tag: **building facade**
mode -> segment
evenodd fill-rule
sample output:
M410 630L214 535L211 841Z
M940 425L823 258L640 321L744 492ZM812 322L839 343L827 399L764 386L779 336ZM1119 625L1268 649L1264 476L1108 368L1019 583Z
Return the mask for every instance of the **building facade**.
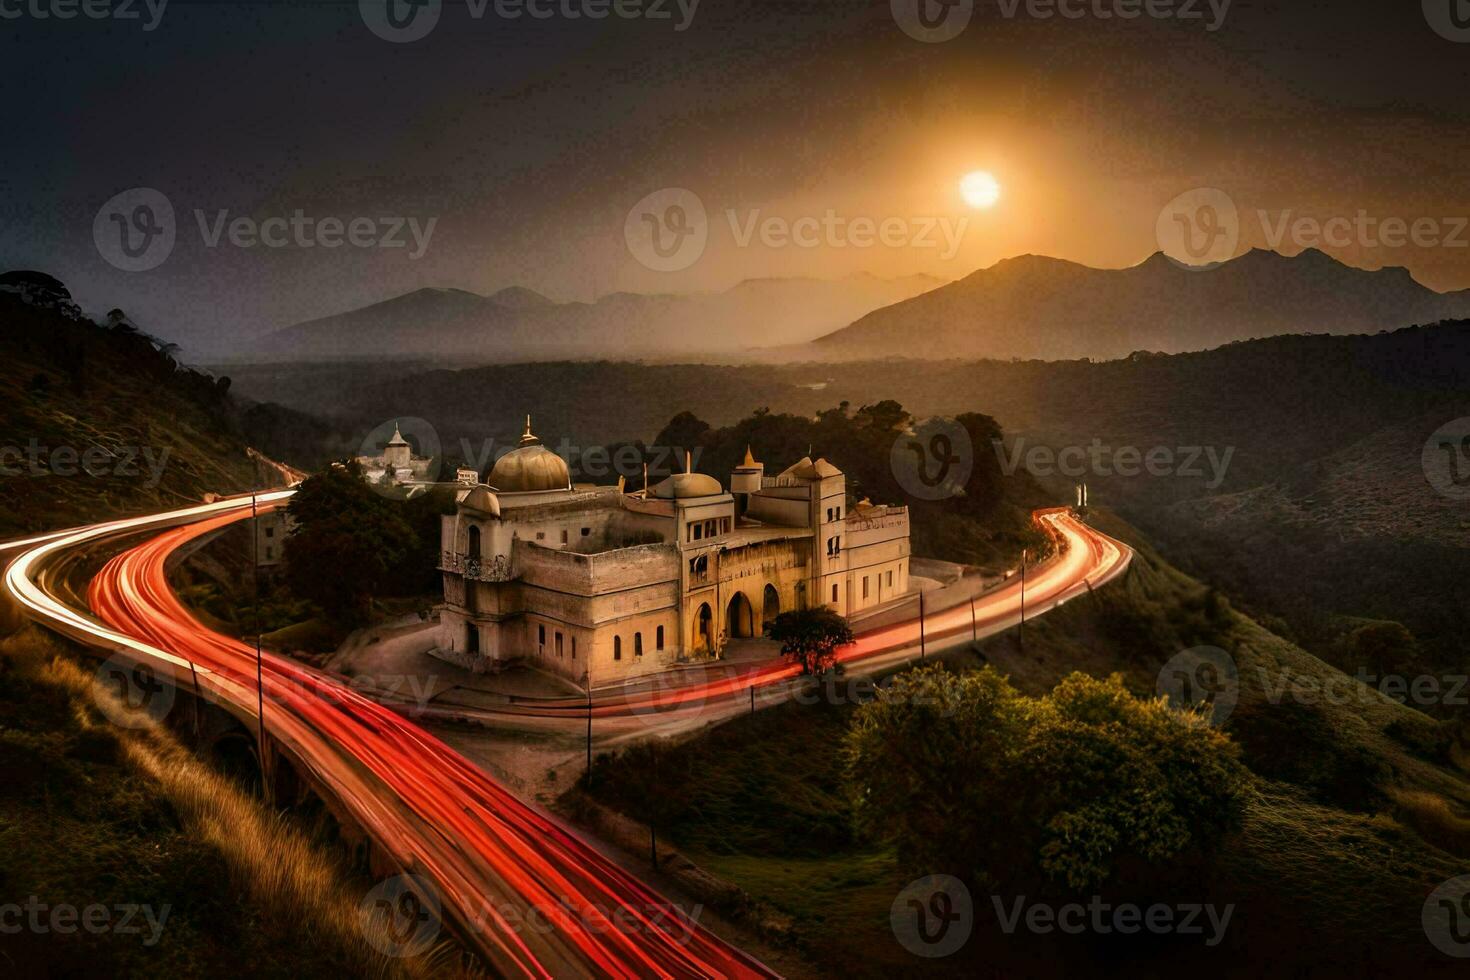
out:
M844 616L891 601L909 591L909 530L907 508L848 504L844 474L824 460L804 458L774 477L749 453L731 475L729 490L711 476L685 471L637 493L610 487L572 486L566 463L531 434L529 422L517 448L497 461L483 484L460 490L455 514L442 519L441 550L444 596L436 654L477 672L522 660L580 683L600 686L686 662L718 659L731 638L759 636L779 612L826 604Z

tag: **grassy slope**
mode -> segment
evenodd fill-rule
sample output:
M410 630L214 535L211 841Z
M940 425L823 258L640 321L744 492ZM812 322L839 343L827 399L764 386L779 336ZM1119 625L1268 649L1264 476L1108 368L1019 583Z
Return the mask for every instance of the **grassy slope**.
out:
M158 943L144 946L142 935L35 932L0 935L0 974L12 976L178 976L239 971L241 963L266 976L419 973L422 965L385 962L364 943L356 919L357 900L371 883L349 874L327 848L307 840L306 832L330 834L330 827L287 821L218 775L162 728L141 732L114 728L97 712L87 680L90 661L74 661L63 645L20 621L8 607L0 616L0 901L24 903L33 895L46 904L145 904L170 908ZM7 424L2 446L139 446L171 450L160 484L149 488L146 476L0 476L0 537L197 501L203 492L247 489L256 470L228 421L228 406L196 376L187 375L145 341L65 321L0 296L0 416Z
M981 653L1028 693L1043 693L1068 671L1121 672L1135 691L1151 695L1161 665L1181 649L1207 643L1229 649L1241 667L1241 697L1228 726L1259 778L1242 831L1227 841L1217 866L1199 886L1211 901L1239 906L1225 944L1203 956L1198 947L1113 948L1078 942L998 940L988 902L977 900L978 930L963 968L989 974L1095 973L1103 962L1147 971L1180 969L1224 976L1252 964L1270 974L1403 969L1424 973L1452 968L1427 942L1420 927L1420 907L1433 886L1465 870L1465 858L1434 847L1412 828L1439 839L1420 811L1394 802L1405 790L1434 797L1451 814L1465 813L1470 787L1425 716L1366 691L1348 707L1271 703L1264 692L1287 668L1293 677L1326 680L1335 670L1210 598L1203 586L1169 566L1122 524L1101 516L1106 529L1137 544L1140 553L1125 579L1028 625L1023 653L1011 635L985 643ZM664 750L659 784L680 802L664 815L666 833L694 859L790 919L792 938L826 970L859 976L924 974L924 967L895 944L887 927L888 905L906 881L890 857L839 831L847 811L840 790L840 745L850 707L788 704ZM594 790L604 801L636 815L646 811L635 777L651 760L635 753L604 763ZM970 652L953 659L956 666L974 666L980 658ZM944 973L961 963L926 964Z
M30 930L4 936L0 957L8 976L191 976L238 971L243 963L264 976L421 975L428 967L420 961L395 962L377 954L364 942L357 915L358 900L373 882L350 873L337 858L231 781L215 773L162 726L115 727L98 708L110 695L95 688L87 665L77 666L57 642L29 628L0 641L0 859L0 886L8 901L24 903L32 896L48 906L148 905L162 923L154 935ZM319 823L316 833L330 833L330 825Z

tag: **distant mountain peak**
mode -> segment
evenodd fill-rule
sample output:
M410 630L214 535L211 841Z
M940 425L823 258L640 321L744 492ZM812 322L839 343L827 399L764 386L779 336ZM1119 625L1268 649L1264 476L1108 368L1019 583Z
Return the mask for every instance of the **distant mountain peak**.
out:
M557 305L554 301L544 295L523 286L516 285L504 288L486 297L491 303L503 308L513 310L523 310L542 309Z

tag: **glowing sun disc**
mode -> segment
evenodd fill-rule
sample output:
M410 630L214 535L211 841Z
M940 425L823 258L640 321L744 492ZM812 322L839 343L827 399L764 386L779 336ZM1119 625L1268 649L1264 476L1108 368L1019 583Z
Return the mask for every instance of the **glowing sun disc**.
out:
M988 208L994 205L999 199L1001 188L994 176L986 171L973 171L963 177L960 184L960 190L963 198L972 208Z

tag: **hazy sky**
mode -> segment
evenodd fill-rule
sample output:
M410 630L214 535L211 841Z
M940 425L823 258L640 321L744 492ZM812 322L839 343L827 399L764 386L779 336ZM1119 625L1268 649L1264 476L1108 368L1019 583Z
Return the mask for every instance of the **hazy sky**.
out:
M655 0L668 18L568 19L590 0L539 0L554 17L509 19L448 0L425 38L392 44L372 32L358 2L169 2L157 19L141 0L85 0L98 10L128 4L138 20L39 17L83 0L0 0L0 80L5 96L0 268L35 267L59 275L91 312L120 305L153 332L215 348L268 329L431 285L487 292L519 283L566 301L618 290L679 292L718 289L752 276L927 273L953 279L1012 254L1039 252L1101 266L1133 265L1158 248L1155 225L1165 203L1196 186L1220 188L1240 208L1240 248L1271 244L1282 215L1356 219L1326 251L1360 266L1404 265L1434 289L1470 288L1470 192L1470 46L1430 27L1456 0L1382 3L1235 0L1220 18L1205 0L1153 0L1161 11L1187 5L1199 18L1100 17L1129 8L1129 0L1062 0L1075 18L1032 16L1056 8L1039 0L981 0L957 37L929 44L905 34L887 1L707 0ZM639 199L670 186L692 191L707 213L707 244L697 261L673 273L647 268L625 241L624 222ZM136 195L94 237L94 221L109 198L133 188L153 188L174 208L175 244L159 266L134 273L114 267L96 245L133 219ZM363 243L387 235L398 218L405 247L325 246L321 219L360 220ZM960 176L976 168L993 172L1003 191L993 209L970 209L958 191ZM208 243L216 228L243 215L282 246ZM824 222L811 248L762 237L763 220ZM1377 221L1435 219L1404 245L1381 241ZM864 245L851 220L889 225L890 242ZM310 223L304 237L264 223L300 211ZM1288 231L1278 246L1290 254L1311 243Z

